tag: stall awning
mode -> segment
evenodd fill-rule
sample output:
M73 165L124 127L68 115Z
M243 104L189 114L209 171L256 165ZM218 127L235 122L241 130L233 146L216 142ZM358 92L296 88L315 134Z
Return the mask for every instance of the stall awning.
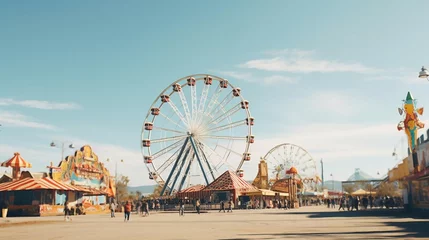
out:
M356 191L350 194L354 196L363 195L369 195L376 194L376 192L372 192L366 191L362 189L360 189Z
M79 188L61 183L50 178L35 179L33 178L25 178L17 181L0 184L0 192L5 191L13 191L36 190L52 190L73 191L83 191L81 192L85 191Z
M258 189L260 190L250 192L246 192L246 196L275 196L276 194L276 192L270 190L264 189Z

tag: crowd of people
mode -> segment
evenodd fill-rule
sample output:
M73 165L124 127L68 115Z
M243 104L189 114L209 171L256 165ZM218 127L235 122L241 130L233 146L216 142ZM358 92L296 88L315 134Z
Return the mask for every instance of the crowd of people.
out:
M383 197L364 196L362 197L358 196L354 196L348 195L350 196L344 196L340 198L331 198L325 199L325 203L328 208L336 208L336 206L339 206L338 210L346 210L351 211L355 210L358 211L360 207L364 209L373 208L385 208L387 209L403 207L403 200L399 197L391 197L387 196Z
M166 210L172 207L177 210L178 205L179 216L184 216L185 210L185 204L192 204L193 210L196 210L197 214L200 214L201 209L201 205L205 201L198 199L194 200L184 199L176 199L160 200L156 199L150 200L141 200L127 201L121 204L117 204L115 200L109 202L109 206L111 213L111 218L115 218L115 212L119 211L118 207L122 208L124 212L124 220L125 222L129 221L131 212L135 211L138 216L146 217L150 215L150 210L158 211L159 210ZM328 208L332 208L336 209L338 205L338 210L349 211L372 208L384 208L388 209L393 208L398 208L403 206L403 202L401 198L397 197L391 197L387 196L383 197L364 196L362 197L349 195L338 198L327 198L323 200L321 198L313 199L299 199L300 206L320 205L325 204ZM259 200L251 200L245 203L239 203L239 208L249 209L266 208L272 208L287 209L291 208L290 203L287 199L277 200L270 200L270 206L267 205L266 201L259 202ZM234 208L234 203L231 199L226 201L220 201L220 205L219 212L232 212ZM67 221L71 214L71 210L66 204L65 210L65 214Z

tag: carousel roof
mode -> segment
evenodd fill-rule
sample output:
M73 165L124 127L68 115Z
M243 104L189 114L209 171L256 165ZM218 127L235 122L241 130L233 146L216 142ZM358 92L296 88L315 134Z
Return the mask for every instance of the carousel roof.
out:
M233 172L228 170L211 183L206 187L205 186L204 191L211 191L232 190L238 190L244 192L246 192L257 191L258 189L250 184L249 183L238 176Z
M29 163L22 158L19 152L15 152L13 157L10 159L2 163L1 164L2 167L15 167L30 168L32 167L31 163Z

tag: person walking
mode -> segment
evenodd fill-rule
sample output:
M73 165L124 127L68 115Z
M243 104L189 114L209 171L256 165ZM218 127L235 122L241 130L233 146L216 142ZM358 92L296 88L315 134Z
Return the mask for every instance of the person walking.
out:
M111 218L114 218L115 216L116 204L112 201L110 204Z
M132 210L132 206L130 202L128 201L127 200L124 206L124 222L125 222L129 221L131 210Z
M67 221L72 221L71 217L70 216L71 211L69 202L67 201L65 201L64 206L64 220Z
M0 208L2 212L1 211L2 218L6 218L7 216L9 204L7 200L0 200Z
M233 204L232 200L229 200L228 203L228 211L226 212L232 212L232 206Z
M197 213L200 214L200 201L198 198L195 204L196 206Z
M339 206L339 210L338 208L339 212L342 208L344 212L345 210L345 197L344 197L340 199Z
M223 210L224 213L225 211L225 205L224 201L221 201L220 204L220 208L219 212L221 212Z
M184 216L184 209L185 205L184 207L184 201L181 199L180 198L179 205L179 216Z

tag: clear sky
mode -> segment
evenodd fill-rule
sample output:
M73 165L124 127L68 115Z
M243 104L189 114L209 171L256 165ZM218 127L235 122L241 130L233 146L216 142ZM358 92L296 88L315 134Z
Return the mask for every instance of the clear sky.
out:
M325 177L332 173L334 179L341 180L352 174L355 168L360 168L371 175L384 174L398 162L391 155L395 146L399 155L405 156L405 134L396 130L396 125L401 119L397 110L409 89L419 101L417 105L429 107L429 82L416 78L422 65L429 65L429 33L427 25L429 1L237 1L68 1L1 1L0 9L0 159L6 160L17 150L33 165L33 171L45 171L50 161L59 163L61 150L48 147L51 141L72 141L77 147L89 143L101 158L124 159L125 163L119 164L118 172L130 176L132 185L150 184L140 151L140 131L147 111L159 93L177 79L195 73L208 73L226 78L242 89L243 96L251 102L251 113L257 120L254 129L256 141L252 148L253 160L244 167L246 179L253 179L259 158L275 145L285 142L295 143L308 150L315 160L325 159Z

